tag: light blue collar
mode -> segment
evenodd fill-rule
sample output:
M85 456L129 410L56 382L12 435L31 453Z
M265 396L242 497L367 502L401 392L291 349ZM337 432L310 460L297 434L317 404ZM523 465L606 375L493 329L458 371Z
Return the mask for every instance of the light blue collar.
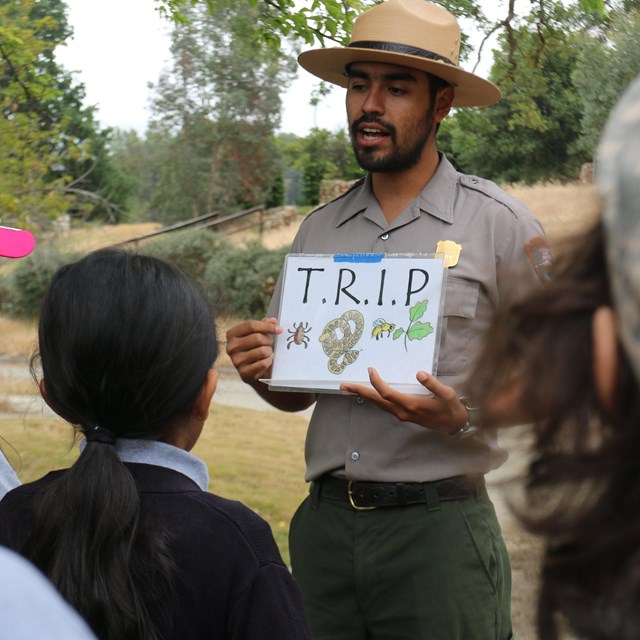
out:
M115 447L119 457L123 462L149 464L174 470L186 476L195 482L202 491L208 491L209 475L207 466L203 461L194 455L180 448L162 442L139 439L117 438ZM86 440L80 443L80 449L83 450Z

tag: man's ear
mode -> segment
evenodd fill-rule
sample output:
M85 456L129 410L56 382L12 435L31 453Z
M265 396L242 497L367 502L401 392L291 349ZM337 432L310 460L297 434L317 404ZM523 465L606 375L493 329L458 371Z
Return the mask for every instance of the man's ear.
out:
M216 389L218 380L218 374L216 370L212 368L208 371L207 376L193 404L191 411L192 418L204 422L208 418L211 401Z
M436 123L441 122L449 113L451 109L455 94L455 89L449 85L439 90L436 95L434 110L434 118Z
M612 413L615 407L615 401L618 373L618 335L615 314L612 308L608 306L603 306L598 308L594 314L592 323L593 359L593 374L598 400L605 411Z

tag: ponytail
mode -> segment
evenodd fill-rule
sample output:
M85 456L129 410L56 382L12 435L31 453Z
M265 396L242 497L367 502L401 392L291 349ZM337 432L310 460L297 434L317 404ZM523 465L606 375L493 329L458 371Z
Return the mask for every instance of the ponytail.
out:
M41 362L48 404L87 438L87 444L75 464L53 481L34 503L33 526L21 552L38 566L85 619L102 640L152 640L171 636L171 620L175 619L172 598L177 572L172 556L170 536L151 512L143 508L135 480L114 449L115 438L161 439L168 428L187 417L217 355L215 328L210 308L201 290L175 267L151 257L106 249L94 252L78 262L62 267L54 276L43 301L39 322L39 352L32 360L32 375L38 358Z
M171 556L167 534L160 529L143 525L150 516L141 512L140 497L133 478L118 456L113 446L99 442L88 442L75 464L52 483L36 502L34 509L34 527L21 552L43 571L64 597L85 619L101 640L155 640L161 637L157 630L162 628L165 635L171 609L170 603L176 569ZM152 612L163 611L167 620L158 621Z

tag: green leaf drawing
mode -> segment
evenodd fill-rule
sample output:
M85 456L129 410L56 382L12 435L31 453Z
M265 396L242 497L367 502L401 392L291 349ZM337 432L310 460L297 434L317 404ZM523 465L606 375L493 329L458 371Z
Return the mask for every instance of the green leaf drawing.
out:
M417 303L410 309L410 321L414 322L420 319L425 313L427 308L428 300L424 300Z
M404 328L399 328L394 331L392 339L395 340L396 340L401 336L402 336L404 332Z
M417 322L408 329L407 333L407 337L411 340L420 340L424 338L433 332L433 328L430 323Z

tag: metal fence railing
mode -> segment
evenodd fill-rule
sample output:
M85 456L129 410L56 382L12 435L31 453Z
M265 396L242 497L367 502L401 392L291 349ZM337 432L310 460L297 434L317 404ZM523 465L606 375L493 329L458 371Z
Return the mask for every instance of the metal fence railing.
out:
M113 247L122 246L130 244L136 244L154 237L190 228L195 229L213 229L235 220L239 220L258 213L258 222L248 222L242 226L229 229L226 233L233 233L250 228L259 227L260 238L264 229L265 215L265 208L261 206L257 206L234 213L221 216L219 212L213 212L184 221L179 222L162 228L150 233L137 236L114 244Z

